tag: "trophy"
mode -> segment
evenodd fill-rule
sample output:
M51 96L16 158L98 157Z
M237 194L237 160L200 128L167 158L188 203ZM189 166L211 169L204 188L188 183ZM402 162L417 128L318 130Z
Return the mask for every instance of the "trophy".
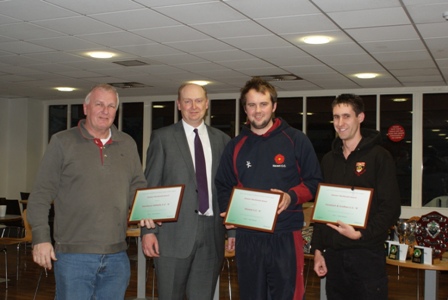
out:
M394 227L400 243L409 245L408 252L408 256L413 254L413 247L415 243L415 238L414 234L417 228L417 222L414 220L410 220L398 219Z

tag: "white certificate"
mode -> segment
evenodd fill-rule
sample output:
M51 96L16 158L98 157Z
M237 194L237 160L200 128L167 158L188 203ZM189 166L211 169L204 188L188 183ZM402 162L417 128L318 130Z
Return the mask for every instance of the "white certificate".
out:
M367 224L369 210L373 192L373 188L354 187L330 184L326 184L320 183L317 190L316 197L312 219L314 222L327 223L332 223L337 224L338 220L358 228L365 228Z
M272 232L274 231L278 213L277 215L278 206L282 197L282 193L246 188L238 188L234 187L231 197L224 222L224 224L228 224L259 231Z
M184 185L177 185L175 186L167 186L142 189L138 189L135 194L133 204L129 216L129 223L136 223L143 219L152 219L155 221L177 221L184 190Z

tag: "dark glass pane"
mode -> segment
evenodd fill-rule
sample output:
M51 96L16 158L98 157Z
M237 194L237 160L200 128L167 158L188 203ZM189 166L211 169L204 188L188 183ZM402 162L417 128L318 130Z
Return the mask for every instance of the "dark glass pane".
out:
M275 114L277 116L282 118L291 126L297 129L301 130L303 129L302 118L303 98L301 97L289 98L278 98L277 108Z
M138 102L136 103L123 103L122 108L122 131L129 134L135 141L137 145L138 153L142 162L143 140L143 124L144 106L144 102Z
M49 120L48 125L49 123L48 132L48 139L50 140L53 134L54 134L60 131L68 129L67 128L67 118L68 106L66 105L50 105L49 108Z
M422 189L422 205L434 207L448 207L448 93L442 94L423 94L423 166Z
M210 110L209 108L211 126L219 129L226 133L233 138L235 135L235 99L230 99L228 100L216 100L210 101Z
M152 130L156 130L156 129L170 125L174 123L174 111L175 113L174 107L175 103L174 101L172 102L153 102L152 105Z
M365 108L365 118L362 124L362 128L376 129L377 122L376 121L377 114L376 101L376 96L374 95L360 95L363 100Z
M412 95L407 94L401 95L382 95L380 98L380 105L381 109L380 120L381 125L380 129L383 139L383 145L392 155L395 161L397 170L397 178L399 185L402 205L407 206L411 206L411 190L412 150Z
M72 105L71 108L71 127L73 127L77 126L80 120L85 118L85 117L82 104L78 104L76 105Z
M319 161L322 159L325 154L331 150L331 144L335 137L335 133L332 121L332 109L331 104L335 97L333 96L324 96L320 97L307 97L307 134L313 145Z

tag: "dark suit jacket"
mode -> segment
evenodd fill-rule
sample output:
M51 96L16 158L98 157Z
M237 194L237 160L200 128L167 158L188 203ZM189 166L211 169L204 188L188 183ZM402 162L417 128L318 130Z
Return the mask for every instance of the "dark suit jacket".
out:
M185 189L177 222L166 222L161 226L151 230L143 228L141 234L156 233L158 239L160 254L164 256L180 258L185 258L191 254L194 245L198 222L198 200L196 179L192 157L189 148L182 121L175 124L153 131L147 153L147 158L145 174L149 187L185 184ZM207 126L212 153L212 187L214 219L214 237L218 259L222 260L224 251L224 240L225 228L223 224L223 220L219 215L218 197L214 182L215 177L223 150L230 139L228 135L217 129Z

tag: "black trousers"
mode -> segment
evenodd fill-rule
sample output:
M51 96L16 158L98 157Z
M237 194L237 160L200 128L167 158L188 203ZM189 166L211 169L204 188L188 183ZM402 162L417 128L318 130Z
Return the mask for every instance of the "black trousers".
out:
M303 285L303 242L301 232L299 231L268 234L247 233L237 231L236 240L236 260L237 264L240 299L245 300L302 300L304 288Z
M349 249L339 250L327 249L324 253L325 262L328 270L326 278L326 291L328 300L345 300L349 299L366 300L387 300L388 296L388 283L386 265L386 259L384 249L375 250L363 249Z

